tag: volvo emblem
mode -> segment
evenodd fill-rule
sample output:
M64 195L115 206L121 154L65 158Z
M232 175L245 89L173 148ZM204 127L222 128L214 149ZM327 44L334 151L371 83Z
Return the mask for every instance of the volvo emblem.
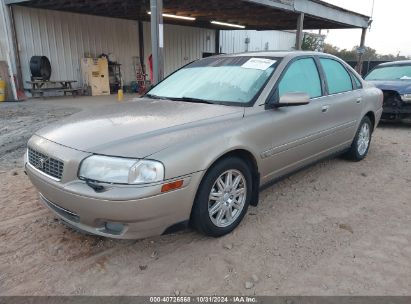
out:
M49 159L39 158L38 163L37 161L36 168L42 170L43 170L44 165L48 160Z

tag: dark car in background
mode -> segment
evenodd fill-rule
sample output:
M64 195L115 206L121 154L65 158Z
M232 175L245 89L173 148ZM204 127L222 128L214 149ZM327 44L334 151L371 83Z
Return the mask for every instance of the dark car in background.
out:
M379 65L366 76L365 80L372 83L384 92L384 102L382 119L386 120L407 121L411 122L411 60L401 61L385 63Z

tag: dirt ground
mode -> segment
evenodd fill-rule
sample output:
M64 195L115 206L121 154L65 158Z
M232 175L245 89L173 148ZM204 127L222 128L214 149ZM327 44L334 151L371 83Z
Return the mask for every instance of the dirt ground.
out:
M24 103L0 104L0 295L249 295L411 295L411 125L383 124L375 132L369 156L363 162L355 163L340 159L325 161L296 174L262 191L259 207L251 207L242 224L231 234L219 239L208 238L189 230L170 235L135 241L122 241L82 235L66 228L47 210L39 204L37 193L22 171L21 160L27 139L38 128L87 107L99 106L114 102L114 96L99 100L88 98L28 101Z

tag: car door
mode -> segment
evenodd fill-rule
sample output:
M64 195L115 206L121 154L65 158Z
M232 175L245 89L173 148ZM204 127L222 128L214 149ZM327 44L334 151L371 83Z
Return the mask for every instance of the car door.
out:
M360 119L362 103L361 90L361 83L356 82L349 70L344 65L336 59L329 57L320 57L319 60L324 77L326 86L327 95L324 99L325 103L323 107L325 114L322 121L327 131L328 137L327 145L330 150L336 150L350 145L355 134L358 121Z
M307 93L310 97L310 104L291 107L283 107L264 111L258 118L264 127L259 136L255 140L259 141L257 144L262 147L261 156L262 161L261 172L262 183L292 171L309 163L320 156L328 147L324 138L324 132L327 127L323 124L325 114L322 107L326 104L324 100L325 89L320 74L317 61L311 56L296 59L289 63L273 90L273 94L278 94L277 99L287 93Z

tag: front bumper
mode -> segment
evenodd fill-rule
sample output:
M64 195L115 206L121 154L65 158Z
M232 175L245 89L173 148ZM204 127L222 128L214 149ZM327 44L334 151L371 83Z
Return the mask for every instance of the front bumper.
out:
M389 107L385 106L383 111L382 118L384 120L393 120L410 119L411 117L411 106L397 107Z
M385 106L383 110L384 114L411 114L411 105L406 105L408 106L396 107L391 107Z
M163 234L170 226L189 220L192 206L203 172L194 173L177 179L184 180L183 187L177 190L165 193L161 193L162 184L136 186L112 185L107 185L106 191L98 193L78 178L64 174L61 181L53 180L26 162L25 169L27 174L33 184L38 190L43 203L59 217L70 225L86 232L111 238L130 239L136 239ZM60 157L64 160L69 158L70 153L79 153L63 146L53 147L58 144L48 142L54 152L57 148L62 153ZM77 168L69 167L65 172L77 172Z
M398 92L392 91L384 91L384 96L383 111L382 120L399 120L409 118L411 117L411 103L407 101L403 101L401 97Z

